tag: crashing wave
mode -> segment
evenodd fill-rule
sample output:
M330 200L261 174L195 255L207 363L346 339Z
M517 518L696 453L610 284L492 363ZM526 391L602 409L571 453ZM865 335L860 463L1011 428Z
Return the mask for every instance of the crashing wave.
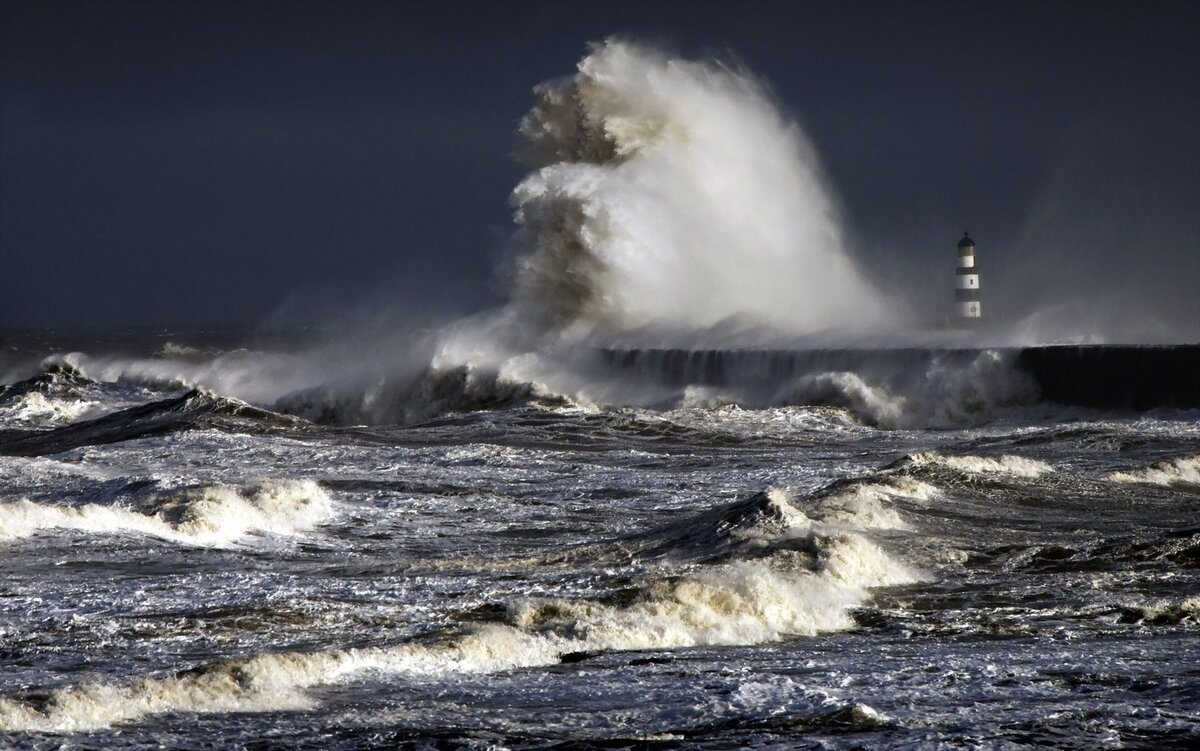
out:
M73 530L97 534L140 534L182 544L206 547L225 547L256 534L291 536L307 531L328 520L333 512L332 501L325 491L313 480L271 480L246 490L225 486L206 487L159 499L144 512L121 506L94 504L71 506L36 503L26 500L0 503L0 540L16 540L55 530Z
M678 352L605 353L599 350L546 351L503 359L493 366L452 364L477 357L464 345L415 375L378 380L367 387L322 387L292 394L272 404L272 408L319 422L344 423L414 422L449 413L502 408L537 401L613 409L630 407L663 410L723 409L729 407L764 409L785 406L841 409L864 424L888 429L952 424L991 419L1005 409L1030 403L1036 393L1003 353L878 353L828 353ZM825 370L830 364L857 370Z
M80 732L100 729L154 715L175 712L207 713L228 712L259 712L306 709L314 703L303 691L318 685L333 683L367 672L437 675L458 672L478 673L557 663L560 647L542 638L506 626L490 626L445 646L403 645L387 648L369 648L309 653L287 652L213 664L170 676L139 679L126 683L95 683L53 690L42 707L0 697L0 729L21 732Z
M262 409L241 401L197 389L178 396L125 409L96 418L29 435L21 435L9 440L0 440L0 454L34 456L53 454L82 446L107 444L148 436L209 427L222 427L233 430L266 430L281 426L295 429L301 426L301 420Z
M94 416L104 411L104 407L98 401L82 399L61 398L47 395L35 391L24 395L11 402L0 407L0 427L39 428L56 427Z
M51 427L68 423L95 414L100 408L99 403L87 393L87 386L92 384L78 369L67 363L47 363L37 375L15 383L0 386L0 426L25 429Z
M911 528L897 510L887 504L891 498L903 498L921 501L928 501L940 495L940 491L936 486L904 476L883 477L873 480L859 480L835 484L828 489L827 494L817 502L812 510L806 508L806 512L815 519L826 524L844 526L854 529L907 530Z
M1036 478L1055 471L1051 465L1043 461L1014 455L1004 455L996 458L966 455L944 455L933 452L921 452L904 457L890 466L897 468L909 466L914 467L942 467L966 474L975 475L1005 475L1026 478Z
M316 422L330 424L371 424L412 423L451 413L500 409L532 401L538 397L535 384L510 381L496 371L469 365L443 368L429 367L413 378L381 382L366 390L340 388L329 386L299 392L283 397L272 405L274 409Z
M1113 472L1104 476L1107 481L1122 483L1147 484L1166 486L1200 487L1200 455L1199 456L1181 457L1157 462L1147 468Z
M229 351L211 351L188 348L177 349L167 345L151 357L94 356L79 352L47 357L46 364L69 367L94 382L144 387L159 391L200 390L259 404L267 404L284 393L310 387L325 380L335 369L331 363L324 361L328 353L313 351L303 355L241 349Z
M579 650L640 650L712 645L755 644L853 627L849 612L867 600L867 588L916 582L917 576L860 535L815 538L816 556L785 551L758 560L740 560L702 568L673 580L661 581L648 588L632 605L620 606L589 600L527 600L511 607L512 622L520 628L571 640Z
M513 191L520 251L512 271L515 304L535 320L577 335L596 331L612 336L646 326L696 332L734 319L790 332L822 330L852 322L878 323L886 318L880 295L861 276L846 250L840 219L814 151L799 127L781 114L764 86L745 71L714 63L673 58L644 45L611 39L594 46L573 76L536 87L537 103L520 125L528 144L524 157L536 167Z
M786 405L843 408L866 424L886 428L912 428L966 423L990 419L1008 409L1036 403L1038 387L1017 368L1015 353L1001 350L797 350L606 350L602 360L609 373L644 388L655 386L672 388L687 396L701 390L709 404L730 403L758 409ZM684 404L696 401L690 397L677 397Z
M1121 607L1118 618L1118 622L1144 625L1173 625L1184 624L1195 625L1200 624L1200 595L1177 599L1166 599L1126 604Z
M869 588L914 582L920 576L859 534L843 533L810 535L804 552L784 547L765 557L703 566L648 583L631 602L623 604L584 599L525 599L509 604L505 623L487 624L467 634L438 641L310 653L288 652L214 664L173 675L55 689L38 705L0 697L0 729L25 732L76 732L100 729L152 715L174 712L254 712L309 708L313 702L305 690L371 673L422 675L473 674L553 664L576 655L602 651L637 650L760 643L854 627L850 612L870 598ZM695 524L712 526L709 538L758 536L762 541L787 540L811 524L783 493L775 490L698 517ZM180 530L160 522L177 535Z
M36 375L17 382L0 386L0 403L32 393L40 393L46 395L65 395L89 383L88 379L78 367L68 360L57 361L50 360L44 363L40 371Z

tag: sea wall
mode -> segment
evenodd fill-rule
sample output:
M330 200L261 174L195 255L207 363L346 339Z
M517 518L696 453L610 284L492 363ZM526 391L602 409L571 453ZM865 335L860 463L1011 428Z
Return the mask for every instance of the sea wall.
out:
M957 369L978 367L980 354L990 351L998 353L997 367L1006 367L1034 381L1042 401L1112 410L1144 410L1158 408L1200 408L1200 345L1152 346L1089 345L986 349L888 349L764 350L608 349L600 353L606 365L622 374L673 387L694 385L774 391L785 387L794 380L819 373L846 372L904 381L911 384Z
M1200 408L1200 345L1174 346L1052 346L1020 349L1016 364L1036 380L1045 401L1107 409Z

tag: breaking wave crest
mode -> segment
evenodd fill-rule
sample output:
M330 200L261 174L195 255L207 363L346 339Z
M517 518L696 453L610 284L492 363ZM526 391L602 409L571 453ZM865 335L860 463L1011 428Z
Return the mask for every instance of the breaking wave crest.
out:
M314 686L333 683L363 672L404 673L433 675L457 672L486 672L558 662L558 651L547 640L509 627L492 625L447 646L435 647L416 645L310 653L293 652L263 655L244 660L218 663L168 677L146 678L123 684L98 683L54 690L41 708L0 697L0 729L23 732L77 732L101 729L153 715L174 712L208 713L225 712L259 712L310 708L314 702L303 691Z
M118 411L90 420L70 424L50 430L0 440L0 454L35 456L57 453L81 446L113 443L146 436L161 435L191 429L214 428L260 432L282 427L300 429L304 421L255 407L243 401L196 389L183 394Z
M921 501L927 501L937 497L941 492L936 486L902 475L889 477L883 476L873 480L860 480L835 484L820 501L817 512L808 512L824 523L842 525L858 529L908 530L910 526L899 513L887 503L891 498L904 498Z
M0 386L0 428L14 428L21 429L55 427L99 414L105 410L94 388L95 384L86 378L78 369L63 363L48 363L38 374L18 382Z
M853 625L848 611L868 599L867 587L915 582L915 578L862 537L848 536L825 539L816 568L805 555L778 554L769 559L723 563L652 587L637 603L622 607L591 601L553 599L525 601L512 609L513 622L522 628L571 639L564 645L579 650L641 650L713 645L757 644L787 637L844 629Z
M734 405L755 410L781 406L837 408L864 424L887 429L960 424L989 420L1009 409L1036 402L1036 387L1013 367L1011 354L995 351L972 352L840 353L809 352L663 351L622 352L572 349L529 353L505 359L492 366L452 364L473 358L470 352L453 351L415 376L380 381L366 391L323 388L293 394L274 403L272 408L320 422L345 423L412 422L452 412L503 408L533 402L594 408L709 409Z
M79 368L66 358L52 359L46 362L38 373L28 378L5 385L0 385L0 402L31 393L55 394L56 395L69 393L86 385L89 381Z
M309 387L334 370L328 362L317 362L325 353L313 352L303 357L296 354L239 349L231 351L210 350L167 344L151 357L137 357L94 355L77 352L52 356L46 360L44 367L68 369L80 378L97 382L130 384L168 391L189 390L209 391L260 404L267 404L282 394Z
M250 712L307 708L313 704L305 689L371 674L443 675L457 672L480 673L548 665L594 652L753 644L853 627L850 611L868 600L870 588L918 581L919 575L861 535L844 530L823 532L780 491L769 491L737 504L698 516L695 524L710 525L710 537L757 538L766 545L782 544L767 556L694 567L656 579L625 601L529 597L509 604L505 622L487 624L461 636L447 636L438 641L310 653L279 653L208 665L174 675L139 679L124 683L95 683L53 690L42 703L0 697L0 729L29 732L74 732L99 729L165 712Z
M39 392L32 392L16 398L13 402L0 406L0 426L29 427L40 428L61 426L85 418L94 416L105 410L98 401L50 396Z
M1151 625L1174 625L1181 624L1200 625L1200 595L1177 599L1163 599L1126 604L1121 607L1118 622Z
M613 372L646 389L653 386L681 391L703 386L709 401L759 408L786 405L839 407L847 410L863 423L884 428L903 428L957 424L989 419L1006 410L1036 403L1038 386L1016 366L1016 353L1003 350L689 350L606 350L603 363Z
M999 474L1027 478L1036 478L1054 471L1052 465L1039 460L1013 455L1006 455L994 458L966 455L945 455L932 452L922 452L908 456L891 466L900 467L905 466L920 467L924 466L943 467L965 474L978 475Z
M272 480L246 490L225 486L206 487L155 500L144 512L127 507L93 504L66 506L35 503L28 500L0 503L0 540L22 539L53 530L74 530L98 534L139 534L188 545L207 547L229 546L255 534L294 535L311 529L329 519L333 513L332 500L314 480Z
M496 371L469 365L445 368L429 367L414 377L382 382L365 391L356 389L346 390L328 386L302 391L283 397L272 405L274 409L319 423L342 424L369 424L411 423L452 413L500 409L525 403L540 397L535 384L509 380Z
M826 540L878 530L908 530L908 524L888 502L894 498L929 500L940 493L935 486L900 475L837 482L801 502L784 489L772 488L736 502L698 515L691 520L629 538L639 556L649 555L674 559L705 561L725 561L731 558L762 557L776 553L817 555ZM896 564L904 577L912 574Z
M1143 469L1114 472L1106 475L1104 479L1114 482L1125 483L1142 483L1169 486L1200 487L1200 456L1190 456L1161 461Z

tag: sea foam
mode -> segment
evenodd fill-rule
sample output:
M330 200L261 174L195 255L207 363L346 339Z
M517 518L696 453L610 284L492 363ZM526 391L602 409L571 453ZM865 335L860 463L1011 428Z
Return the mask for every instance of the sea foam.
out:
M921 577L858 533L817 534L807 516L790 504L786 495L774 490L750 507L731 509L737 519L751 511L745 526L760 526L763 536L783 540L810 531L809 552L784 549L766 557L705 566L650 583L633 603L618 605L591 599L525 598L509 605L507 622L487 624L466 635L430 642L307 653L286 652L218 663L172 675L58 688L39 706L0 697L0 729L24 732L76 732L100 729L161 713L259 712L310 708L313 702L306 689L370 675L442 676L455 673L482 673L550 665L573 653L754 644L852 627L851 610L867 601L871 587L910 583Z
M327 520L333 513L332 501L326 492L313 480L270 480L248 490L225 486L214 486L191 490L158 501L149 514L121 506L90 504L71 506L36 503L28 500L0 503L0 540L20 539L54 530L75 530L97 534L141 534L183 544L207 547L221 547L233 544L252 534L293 535L306 531Z
M1141 483L1168 486L1200 486L1200 455L1199 456L1181 457L1157 462L1147 468L1113 472L1103 478L1113 482L1126 483Z
M997 474L1028 478L1036 478L1055 470L1051 465L1041 460L1013 455L1005 455L997 457L987 457L967 455L945 455L933 452L920 452L906 457L904 462L913 466L939 466L948 468L961 473L980 475Z

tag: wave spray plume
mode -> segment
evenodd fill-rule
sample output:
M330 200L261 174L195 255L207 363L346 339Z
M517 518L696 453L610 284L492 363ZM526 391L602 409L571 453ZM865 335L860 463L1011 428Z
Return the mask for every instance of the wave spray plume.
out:
M845 246L842 225L813 148L798 125L782 115L761 83L746 72L710 62L673 59L645 46L610 39L594 46L575 76L537 86L537 103L520 125L528 144L525 156L537 168L514 189L518 256L513 269L514 303L537 324L563 329L568 335L615 335L630 331L693 332L731 323L793 335L878 325L884 317L884 303L853 265Z

